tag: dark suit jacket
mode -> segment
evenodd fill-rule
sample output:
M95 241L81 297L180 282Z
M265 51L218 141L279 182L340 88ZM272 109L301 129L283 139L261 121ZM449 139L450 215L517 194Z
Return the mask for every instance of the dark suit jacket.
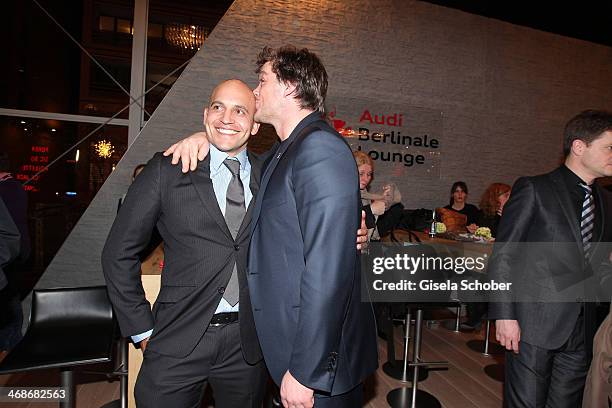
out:
M7 286L8 280L3 269L7 265L19 255L20 249L21 236L17 227L13 220L9 211L6 207L3 200L0 198L0 290Z
M594 304L582 302L584 296L593 297L586 287L581 294L577 294L575 302L554 302L557 291L587 279L591 270L585 267L579 222L560 168L550 173L534 177L520 178L513 187L511 196L505 207L498 229L498 234L493 255L488 267L489 276L496 281L513 282L513 292L502 295L497 293L489 307L489 318L518 320L521 330L521 341L547 349L555 349L563 345L569 337L584 305L585 331L585 342L589 350L596 327ZM598 243L610 240L612 230L610 222L612 207L608 192L594 185L598 215L600 221L599 234L593 237L594 248L590 260L598 279L605 288L610 284L612 274L606 261L608 245ZM522 300L513 304L512 300L518 298ZM530 243L530 245L518 245L514 243Z
M155 328L147 348L158 353L181 358L190 354L204 333L228 283L236 259L240 289L240 329L242 349L246 360L252 364L262 358L255 331L246 278L246 268L253 200L250 204L236 240L232 238L216 200L210 175L209 158L199 163L196 171L183 175L179 166L171 165L170 160L158 153L150 161L131 186L109 234L102 256L103 269L110 297L115 309L123 336L131 336ZM164 265L161 281L161 290L152 312L142 290L139 255L148 242L155 225L164 241ZM250 189L255 197L258 189L261 164L257 157L249 153L251 168Z
M16 266L23 264L28 258L30 254L31 246L29 235L27 216L28 204L28 196L21 183L12 177L8 176L0 180L0 197L3 201L20 233L21 237L19 255L14 264Z
M355 233L360 221L360 202L356 164L347 143L315 112L301 121L288 139L279 146L264 173L253 216L253 236L251 242L248 279L257 330L267 367L278 385L287 370L304 386L336 395L350 390L377 368L377 356L373 313L370 303L361 302L359 260L355 245Z

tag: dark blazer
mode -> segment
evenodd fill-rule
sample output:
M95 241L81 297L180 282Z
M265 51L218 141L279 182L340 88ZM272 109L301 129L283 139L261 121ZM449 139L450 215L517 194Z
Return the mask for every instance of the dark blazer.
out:
M257 330L266 364L275 382L279 385L287 369L301 383L307 387L336 395L352 389L378 367L373 312L370 303L361 302L359 260L355 245L355 233L360 221L360 201L356 165L347 142L314 112L301 121L287 140L280 144L264 173L253 216L253 236L251 242L248 279Z
M0 197L4 202L14 222L18 229L21 236L19 255L13 266L17 266L26 262L30 254L31 246L29 235L27 209L28 211L28 197L26 192L20 182L11 176L7 176L0 180Z
M234 261L236 259L240 289L240 332L243 355L250 364L262 359L256 335L245 274L250 233L250 223L254 199L250 204L236 240L232 238L216 200L210 175L209 158L199 163L196 171L184 175L179 166L172 166L169 159L157 152L130 187L107 239L102 256L103 269L110 297L115 309L123 336L136 335L155 328L147 348L159 353L180 358L190 354L205 331L231 276ZM152 311L142 289L139 255L148 242L155 225L164 241L164 264L161 280L161 289ZM254 197L258 191L261 163L257 157L249 153L251 168L250 188Z
M585 268L579 221L564 180L561 168L550 173L533 177L520 178L513 187L510 199L505 206L499 225L494 252L488 267L489 276L496 281L513 282L512 291L503 295L497 293L489 307L489 318L518 320L521 330L521 341L546 349L556 349L565 343L573 330L582 307L584 307L585 329L585 345L590 349L596 326L594 304L583 302L583 295L594 296L586 291L576 295L576 302L551 302L558 290L571 286L588 278L591 268ZM595 185L593 189L596 199L598 215L600 221L599 232L593 239L593 249L590 261L601 288L609 288L612 272L606 259L610 247L601 242L609 241L612 233L610 212L612 207L609 193ZM518 297L522 302L511 302ZM514 245L521 242L531 245ZM534 302L524 302L530 299Z
M21 236L17 226L14 222L9 211L5 205L4 201L0 198L0 290L7 286L8 280L3 268L16 258L20 252L20 248Z

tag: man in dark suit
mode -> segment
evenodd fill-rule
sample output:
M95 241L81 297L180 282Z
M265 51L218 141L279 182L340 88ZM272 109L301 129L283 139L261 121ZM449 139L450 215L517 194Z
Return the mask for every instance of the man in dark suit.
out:
M19 255L20 251L20 246L21 236L18 229L13 220L10 213L6 207L3 200L0 199L0 294L7 285L8 281L3 269L7 265ZM1 352L5 349L0 349Z
M598 178L612 175L612 113L600 111L585 111L570 120L565 129L564 140L565 164L552 172L540 176L520 178L515 184L498 228L497 244L488 270L494 281L513 282L512 293L498 294L489 308L489 318L496 319L496 337L507 348L504 398L506 407L542 407L567 408L580 406L596 326L595 306L587 289L588 300L577 295L574 302L558 301L557 297L562 289L578 285L593 275L600 289L609 287L612 272L608 258L612 230L611 221L612 201L607 192L593 183Z
M251 247L247 274L257 332L267 366L273 379L280 385L282 402L285 407L357 407L362 405L362 381L378 367L373 312L370 304L361 302L359 262L354 246L354 232L359 225L360 203L357 168L350 149L345 140L322 119L327 86L327 74L319 58L308 50L285 46L275 50L265 47L258 57L259 84L254 92L257 104L256 121L273 125L281 141L262 175L261 185L253 213Z
M21 303L21 296L24 290L23 279L26 268L24 268L30 253L30 243L27 218L28 202L28 197L23 185L10 174L10 164L8 155L0 153L0 198L4 203L10 215L20 234L20 244L17 258L3 268L3 272L7 284L0 292L0 351L12 349L22 338L22 332L23 313Z
M229 80L216 87L204 112L204 124L212 152L192 173L184 174L159 153L154 156L130 187L108 237L102 256L103 268L110 296L123 334L140 343L144 352L144 358L135 389L137 405L147 407L198 407L206 382L212 387L217 407L260 407L267 377L255 329L246 279L247 252L250 238L250 223L255 194L258 190L261 161L245 149L249 136L256 133L259 125L253 121L255 99L249 87L241 81ZM165 255L161 289L152 312L145 298L141 282L139 254L148 243L152 230L156 225L163 240Z

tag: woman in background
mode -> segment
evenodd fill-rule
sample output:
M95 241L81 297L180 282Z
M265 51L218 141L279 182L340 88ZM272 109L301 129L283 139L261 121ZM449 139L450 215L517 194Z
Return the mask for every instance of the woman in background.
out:
M467 229L470 233L474 233L478 226L477 223L479 212L478 208L475 206L466 202L468 194L468 189L466 183L462 181L457 181L451 186L450 204L444 207L445 208L467 216Z
M353 154L358 168L360 195L361 193L362 207L366 214L366 225L368 229L368 241L379 241L381 236L391 231L398 224L401 219L403 211L403 205L400 203L401 199L401 195L398 189L393 184L383 186L383 194L374 194L369 192L369 187L373 177L374 168L373 161L369 155L361 151L354 151ZM373 306L375 314L378 335L384 339L393 339L393 325L391 317L393 313L394 304L382 302L374 302ZM373 257L375 252L369 252L366 256Z
M477 220L477 225L481 227L488 227L491 231L493 237L497 236L497 229L505 203L509 200L511 189L509 185L502 183L492 183L483 194L480 201L480 213Z
M481 198L480 203L480 211L477 218L477 225L480 227L487 227L491 230L491 234L494 238L497 233L497 227L502 214L503 208L510 196L511 188L509 185L502 183L493 183L486 189ZM482 320L485 316L487 311L487 303L483 302L475 302L471 303L467 303L468 320L460 326L462 330L471 330L479 328Z
M401 203L401 194L394 184L386 184L383 188L382 194L369 193L369 187L373 178L374 170L373 161L369 155L361 151L355 151L353 154L358 168L359 178L359 184L363 208L366 214L366 224L368 228L368 235L370 240L378 241L382 235L383 236L395 227L401 219L403 207Z

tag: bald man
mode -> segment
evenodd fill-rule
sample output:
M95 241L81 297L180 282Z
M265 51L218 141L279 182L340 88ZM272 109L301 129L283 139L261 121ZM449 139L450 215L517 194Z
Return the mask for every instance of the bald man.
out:
M238 80L228 80L215 87L204 113L204 125L211 150L207 158L199 163L196 171L185 174L167 158L158 153L152 158L131 186L111 230L103 252L102 263L110 297L116 311L122 334L130 337L143 348L144 359L135 389L136 403L144 407L198 407L206 384L212 387L216 408L232 407L244 408L261 406L267 375L255 330L246 277L247 251L250 239L251 207L258 189L262 160L246 150L248 138L257 132L259 125L254 122L255 99L250 87ZM156 225L164 242L165 257L161 289L152 311L145 297L141 282L139 254L146 245Z

